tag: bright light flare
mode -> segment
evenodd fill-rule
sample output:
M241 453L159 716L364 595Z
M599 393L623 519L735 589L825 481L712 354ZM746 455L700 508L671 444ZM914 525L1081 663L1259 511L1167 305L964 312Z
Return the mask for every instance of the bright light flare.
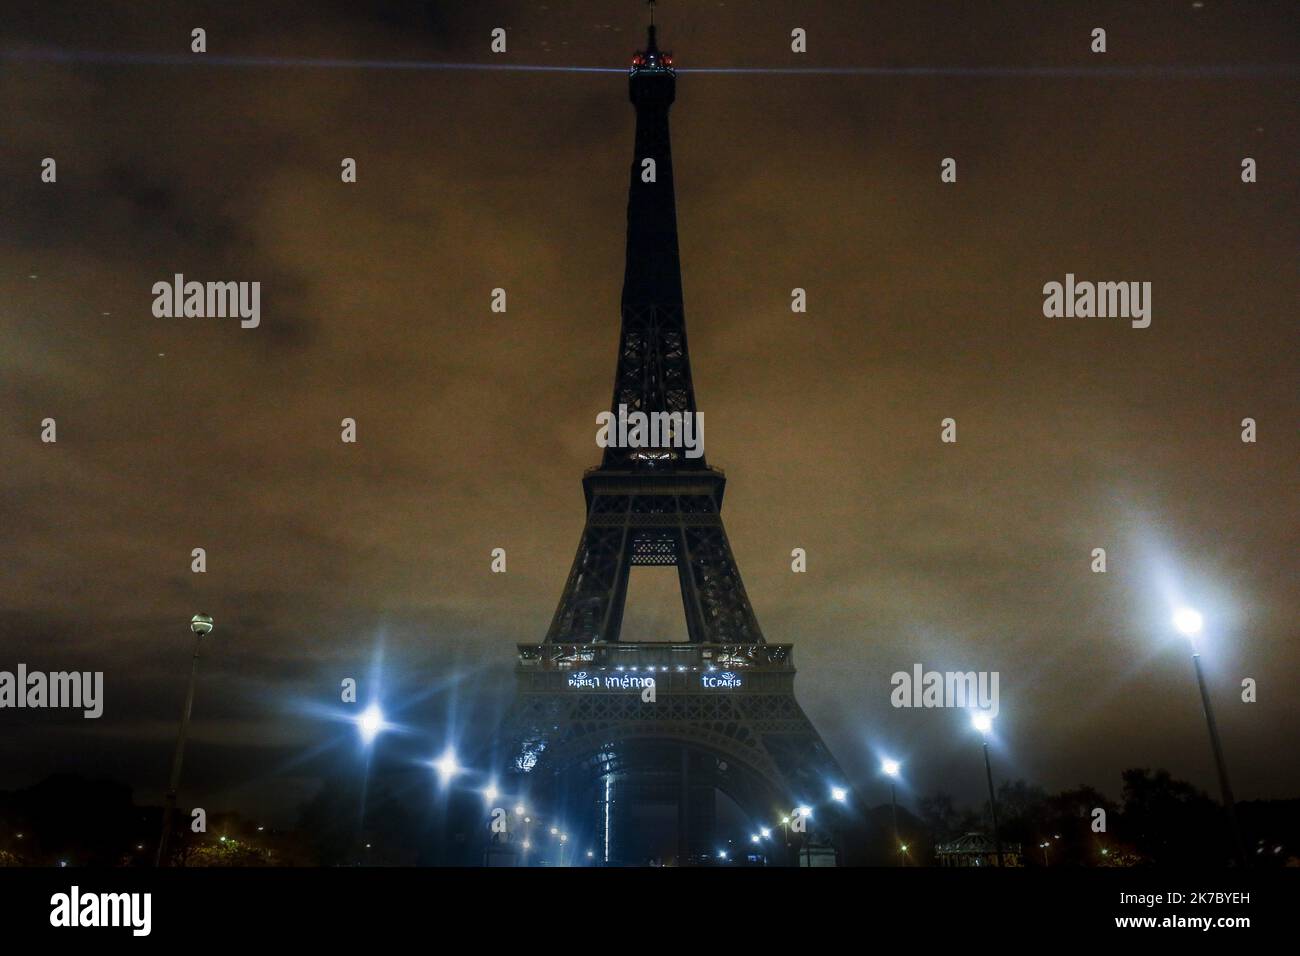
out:
M377 703L372 703L355 719L363 742L368 745L372 743L379 733L387 727L382 710Z
M901 765L899 761L891 759L883 759L881 765L881 769L884 774L892 778L897 778L901 770Z
M848 794L846 789L841 787L831 787L831 793L832 799L840 803L846 803Z
M977 711L972 714L971 721L973 727L982 734L987 734L991 731L993 724L991 716L987 712Z
M1173 622L1178 631L1188 638L1193 637L1200 633L1203 627L1203 617L1198 611L1189 607L1180 607L1174 612Z
M445 785L464 769L459 766L455 753L452 748L448 747L440 758L433 762L432 765L439 775L440 783Z

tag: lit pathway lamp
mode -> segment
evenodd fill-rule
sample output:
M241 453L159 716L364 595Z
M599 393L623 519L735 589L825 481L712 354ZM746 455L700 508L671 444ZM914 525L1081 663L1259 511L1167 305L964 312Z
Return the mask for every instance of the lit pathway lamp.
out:
M494 781L481 791L491 822L486 828L487 835L484 847L484 866L490 865L493 844L498 843L498 834L495 828L496 822L494 805L500 795ZM506 816L506 834L505 838L508 842L509 817Z
M431 761L431 766L436 770L441 788L446 788L450 783L452 779L464 770L459 764L454 750L449 744L438 759Z
M881 766L882 771L890 780L894 843L899 852L898 865L902 866L906 865L904 854L906 849L901 842L898 825L896 794L896 782L902 768L898 761L890 759L883 759Z
M194 640L191 671L172 766L169 787L166 794L162 828L155 864L159 867L167 865L167 851L181 773L185 741L191 714L196 682L197 666L200 654L202 639L213 630L213 618L205 614L196 614L191 618L190 627Z
M377 702L372 702L355 719L362 742L367 748L371 745L380 733L388 727L382 710Z
M1203 616L1193 608L1183 607L1175 611L1173 621L1176 628L1187 638L1192 649L1192 658L1207 725L1221 791L1222 799L1228 819L1233 848L1239 864L1244 867L1247 861L1236 818L1234 801L1215 719L1195 640L1203 627Z
M812 832L809 825L813 814L812 808L806 805L801 805L792 810L792 818L801 819L803 824L803 842L807 868L812 868L811 842Z
M996 800L991 771L991 765L988 744L988 736L992 729L992 718L987 712L977 711L972 716L972 726L980 732L983 740L983 749L986 767L986 775L990 801L990 806L993 834L998 868L1004 867L1004 860L1002 846L998 826Z
M849 796L849 792L846 787L836 786L832 786L830 792L832 800L836 803L843 805L847 805ZM835 848L837 859L839 858L839 851L838 846L842 844L842 830L831 830L830 832Z

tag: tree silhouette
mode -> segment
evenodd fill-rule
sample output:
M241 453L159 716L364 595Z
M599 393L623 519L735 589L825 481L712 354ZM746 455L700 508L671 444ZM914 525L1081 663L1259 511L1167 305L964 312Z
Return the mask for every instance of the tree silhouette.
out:
M1131 843L1144 860L1161 866L1225 865L1232 854L1222 809L1204 793L1189 783L1172 778L1168 771L1134 768L1123 772L1123 803L1116 834L1126 842Z

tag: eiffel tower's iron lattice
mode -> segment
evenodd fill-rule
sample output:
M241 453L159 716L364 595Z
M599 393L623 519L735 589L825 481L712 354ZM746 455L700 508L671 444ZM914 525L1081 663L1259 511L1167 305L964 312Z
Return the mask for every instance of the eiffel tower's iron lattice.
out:
M758 821L813 799L844 777L794 696L791 647L766 643L744 587L721 517L726 475L679 447L635 448L611 446L583 479L588 514L576 555L544 642L519 646L517 699L508 723L513 787L540 806L561 807L569 820L586 820L584 837L600 848L603 862L628 862L628 832L635 832L637 807L667 800L677 804L677 862L693 862L713 853L716 790L728 795ZM629 192L626 266L612 412L696 414L682 297L668 114L676 92L671 57L658 50L652 25L647 48L635 56L629 85L638 120ZM676 645L623 640L622 625L630 572L636 566L677 567L688 639ZM653 159L653 182L643 175Z

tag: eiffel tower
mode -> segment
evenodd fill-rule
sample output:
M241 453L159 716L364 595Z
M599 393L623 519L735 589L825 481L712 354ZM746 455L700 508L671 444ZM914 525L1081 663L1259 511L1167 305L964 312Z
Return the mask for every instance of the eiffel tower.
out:
M543 643L519 645L516 702L509 721L512 787L574 835L574 853L586 845L592 861L609 865L645 863L650 857L683 865L715 860L728 839L748 843L761 826L778 834L762 854L775 863L813 860L812 845L820 841L825 861L837 806L814 815L819 830L791 836L777 828L796 806L823 805L832 786L843 786L843 774L794 697L792 646L766 643L744 587L721 517L726 476L676 441L652 447L608 444L601 464L584 475L587 521L562 595ZM611 412L672 415L673 437L696 408L684 315L668 115L677 83L672 57L658 48L652 19L646 48L633 57L629 83L637 123L629 193L621 327ZM685 643L639 642L621 633L630 573L637 566L676 566L685 614ZM661 853L643 842L648 826L670 824L675 814L675 853ZM744 833L719 831L719 792L745 820Z

